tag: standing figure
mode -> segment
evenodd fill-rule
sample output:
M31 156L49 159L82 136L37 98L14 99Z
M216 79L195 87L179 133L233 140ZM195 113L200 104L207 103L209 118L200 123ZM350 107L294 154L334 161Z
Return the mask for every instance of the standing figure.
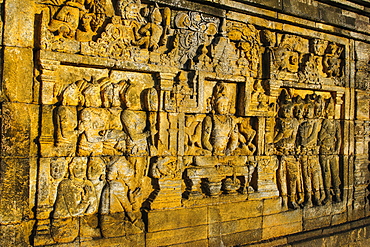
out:
M106 183L105 178L105 171L106 169L104 160L100 157L89 157L89 160L87 164L87 178L91 181L94 186L96 194L98 205L100 204L100 201L102 190Z
M102 101L100 93L100 85L97 83L92 83L82 92L85 97L85 104L86 108L81 111L79 117L79 124L78 129L81 134L78 141L78 145L77 152L79 156L84 156L99 155L103 154L103 141L106 139L104 135L106 132L106 128L108 117L105 109L101 108L102 104Z
M286 205L286 200L284 197L288 194L289 208L297 209L299 204L303 203L302 193L303 195L301 176L301 171L299 163L296 157L296 137L298 130L299 123L297 119L293 117L293 108L294 106L292 102L288 101L280 107L280 118L277 119L275 128L277 132L274 141L278 156L279 154L280 166L278 172L278 177L280 181L281 193L283 197L283 203ZM299 199L297 202L297 196Z
M100 236L97 224L96 214L98 208L95 190L93 185L90 181L86 179L86 169L87 157L74 157L69 166L69 177L61 181L57 190L57 197L54 206L54 210L52 214L51 231L52 236L55 242L62 243L72 242L74 240L80 235L80 239L84 236L91 238Z
M101 200L99 214L100 212L100 221L102 233L105 238L112 237L124 236L130 227L131 226L138 221L139 217L133 209L133 205L135 198L141 189L139 187L132 191L133 184L134 170L124 156L116 156L108 160L107 171L107 183L103 189Z
M75 153L78 133L77 129L78 125L77 110L77 106L82 102L82 96L77 85L78 82L69 85L64 91L62 95L62 105L58 106L55 111L55 128L56 136L55 145L59 150L59 154L67 156L73 156Z
M137 96L132 93L132 89L129 88L124 101L126 108L122 111L121 116L121 120L123 129L127 135L127 139L126 146L128 155L139 156L144 156L148 154L148 139L150 136L150 132L147 128L147 112L139 110L140 108L140 101L134 97Z
M314 201L316 205L321 205L322 200L321 196L322 184L322 174L318 156L317 139L321 124L321 119L315 119L315 114L314 113L315 109L315 105L309 97L306 97L305 112L305 119L301 123L298 129L297 140L297 149L300 154L300 160L303 177L304 186L305 190L305 205L312 207L312 193L314 197Z
M335 113L335 106L333 98L329 98L326 103L326 117L328 118L323 120L321 129L318 136L318 144L320 147L320 162L323 170L324 178L324 185L326 197L324 200L324 203L331 201L332 197L331 189L333 189L336 201L341 201L341 193L339 187L341 183L339 175L339 152L341 144L341 139L340 126L338 122L334 119Z
M66 158L62 157L58 158L52 158L50 161L50 175L51 179L49 187L50 194L49 199L50 205L54 205L57 195L57 190L60 183L65 177L67 174L68 162L67 164Z

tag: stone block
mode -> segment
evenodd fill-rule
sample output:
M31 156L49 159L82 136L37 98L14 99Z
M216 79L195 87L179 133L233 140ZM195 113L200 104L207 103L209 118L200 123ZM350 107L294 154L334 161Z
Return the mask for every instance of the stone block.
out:
M265 6L276 9L281 9L282 7L282 1L280 0L252 0L251 2L257 3L257 4Z
M278 13L278 18L281 20L287 21L296 24L298 24L306 26L315 27L315 23L316 22L301 18L300 18L293 16L280 13Z
M9 47L3 47L3 62L4 60L3 69L3 93L9 101L18 102L30 103L33 99L33 50L29 48Z
M347 213L345 212L346 213L336 214L332 215L331 224L332 225L336 225L344 223L347 221Z
M290 246L299 247L316 246L325 246L324 243L324 239L322 238L318 238L316 239L311 239L308 241L296 242L292 244L290 244Z
M198 226L178 229L165 231L161 231L152 233L146 233L146 246L151 247L164 246L196 241L207 239L208 235L208 229L207 225L201 225L203 226Z
M283 11L290 14L295 15L299 12L301 17L305 17L309 19L318 20L319 18L319 13L317 7L317 3L314 1L309 0L307 1L284 0L283 0L282 3L283 7Z
M283 211L282 204L282 198L280 197L276 197L278 198L266 199L263 202L263 215L267 215L281 213L279 212Z
M263 247L280 246L288 246L288 243L287 238L283 237L281 238L273 239L267 240L269 241L264 241L253 244L249 245L251 246L258 247Z
M370 225L370 218L367 218L363 219L355 221L350 222L350 228L356 228L363 227L365 225Z
M145 246L145 235L143 234L136 234L134 235L129 235L124 237L120 237L107 239L103 239L87 241L78 243L78 240L76 246L81 247L124 247L128 246L137 247Z
M267 239L274 238L286 235L288 235L302 231L302 222L291 222L289 223L278 225L267 227L263 226L265 227L262 229L262 239Z
M262 229L256 229L258 230L253 230L235 233L221 236L221 243L224 245L218 245L221 246L233 246L246 244L251 243L258 241L262 239Z
M21 103L13 103L7 102L2 104L1 140L2 138L1 149L1 156L4 157L22 158L29 157L30 147L31 118L30 114L32 114L30 105Z
M230 221L239 219L243 219L251 217L256 217L262 215L263 203L262 201L255 201L249 200L251 201L246 201L234 203L230 203L220 204L216 206L209 206L209 223L219 222L224 221Z
M322 235L322 230L314 230L310 231L302 233L293 234L286 237L287 238L287 242L290 243L300 242L304 242L305 239L313 239L317 238L317 237Z
M329 203L325 205L318 207L304 208L303 211L303 219L316 219L316 218L330 215L332 211L332 204Z
M202 240L196 241L183 243L179 244L171 245L173 247L202 247L209 246L208 241L209 243L208 239L204 239Z
M320 228L325 227L327 227L331 225L331 216L329 215L330 216L319 217L311 219L304 219L303 224L303 229L306 230L311 230Z
M233 234L234 233L260 229L262 228L262 217L256 217L254 218L242 219L233 221L223 222L213 223L209 225L209 236L211 237L215 237L221 235Z
M195 208L178 209L170 210L156 210L148 212L146 218L147 216L148 227L148 232L154 232L175 229L181 228L198 226L207 224L207 207L197 207Z
M35 10L34 5L35 1L29 0L25 0L23 1L5 1L3 13L4 13L4 31L3 44L6 46L28 47L32 47L34 43L34 12Z
M360 208L361 209L356 209L352 210L352 214L348 217L352 220L357 220L365 217L365 212L364 210Z
M29 206L29 159L21 159L7 158L5 159L1 159L0 168L0 223L19 223L24 220L30 217L31 212Z
M278 214L270 215L263 216L263 228L266 229L276 226L292 224L293 223L302 223L302 211L300 210L289 210L291 211L282 212Z

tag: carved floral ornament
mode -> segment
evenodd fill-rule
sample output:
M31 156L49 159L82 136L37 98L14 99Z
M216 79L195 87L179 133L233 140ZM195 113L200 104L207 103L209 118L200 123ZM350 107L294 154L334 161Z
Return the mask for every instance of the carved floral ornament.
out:
M143 210L149 210L184 207L199 203L206 205L222 202L281 197L284 210L326 205L340 202L343 196L340 159L342 140L342 127L338 119L341 115L343 90L337 86L344 86L344 46L335 42L270 31L256 26L199 13L174 9L156 4L149 4L128 0L114 1L70 0L62 2L48 0L48 20L42 23L41 49L61 53L74 53L82 56L133 62L133 67L111 68L65 63L42 57L40 73L43 108L41 132L39 169L44 178L38 182L36 246L94 239L126 236L144 232ZM317 85L323 86L326 90L317 90Z

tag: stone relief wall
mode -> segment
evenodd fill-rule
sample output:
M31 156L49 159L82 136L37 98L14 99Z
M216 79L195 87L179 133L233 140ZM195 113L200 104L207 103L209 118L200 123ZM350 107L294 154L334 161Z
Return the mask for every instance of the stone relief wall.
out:
M162 1L154 2L135 0L39 0L36 6L38 10L35 25L35 59L33 96L38 108L37 153L34 179L29 182L35 193L34 213L35 219L31 241L34 246L62 246L71 244L90 246L144 246L158 246L205 240L193 232L212 232L201 228L219 224L219 229L205 238L215 239L206 245L217 246L243 244L317 228L316 222L333 225L368 216L370 119L369 104L370 44L331 34L319 35L315 32L294 32L269 26L249 18L202 11L192 8L175 7ZM239 233L269 228L267 232L257 231L242 241L219 239L234 226ZM189 228L174 243L175 233L171 229ZM241 219L250 222L228 227L221 224ZM280 215L269 224L263 217L271 214ZM350 208L357 216L350 218L346 212ZM212 210L218 210L218 216L212 219ZM186 223L164 223L166 219ZM207 223L197 223L207 216ZM277 229L290 224L291 228Z

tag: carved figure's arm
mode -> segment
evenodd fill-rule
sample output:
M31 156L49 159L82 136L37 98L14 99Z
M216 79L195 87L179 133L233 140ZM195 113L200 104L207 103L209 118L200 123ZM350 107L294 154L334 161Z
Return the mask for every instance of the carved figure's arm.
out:
M228 155L232 153L237 147L238 143L238 134L239 136L238 126L236 125L232 128L230 138L227 146L226 153Z
M208 149L206 150L212 151L213 149L212 144L211 146L210 140L212 128L212 120L210 116L208 116L204 119L203 123L203 127L202 138L201 136L203 148Z
M278 132L274 138L274 143L276 143L281 140L284 135L284 130L282 130L282 128L281 119L278 119L276 123L275 130L275 131L279 131Z
M339 154L342 140L341 134L341 130L340 125L336 120L333 121L335 121L336 137L337 142L336 143L336 154Z
M312 128L312 132L311 133L307 139L307 144L310 143L315 142L316 144L320 125L319 125L317 121L314 121Z

